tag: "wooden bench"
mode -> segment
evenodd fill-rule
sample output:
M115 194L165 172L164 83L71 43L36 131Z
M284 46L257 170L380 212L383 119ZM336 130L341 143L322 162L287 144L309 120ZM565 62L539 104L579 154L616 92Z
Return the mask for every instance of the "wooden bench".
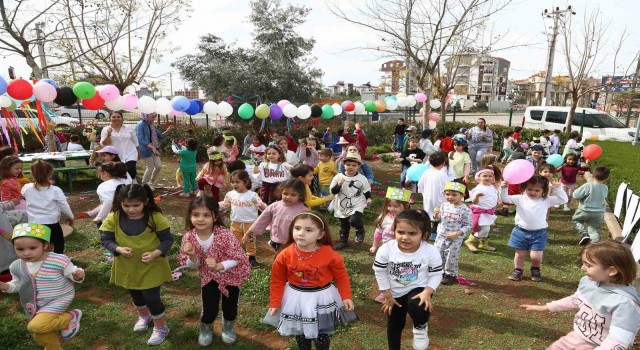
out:
M59 185L60 181L59 180L58 174L64 174L66 177L67 186L70 193L73 191L73 177L72 179L73 174L80 171L91 170L95 170L97 167L91 166L84 165L86 166L73 166L54 168L54 172L55 180L56 185ZM23 172L25 175L30 173L30 169L25 169Z

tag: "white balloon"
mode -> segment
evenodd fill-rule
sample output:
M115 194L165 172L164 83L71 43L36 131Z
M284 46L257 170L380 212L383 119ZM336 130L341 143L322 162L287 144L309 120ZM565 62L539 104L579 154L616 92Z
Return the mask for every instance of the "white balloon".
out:
M407 107L413 107L415 106L417 102L414 95L410 95L406 97L407 103Z
M158 114L165 115L169 115L172 110L171 101L166 98L159 98L156 102L156 111Z
M592 134L591 132L587 131L585 131L582 136L583 136L583 139L587 140L591 138Z
M11 104L11 100L8 96L4 95L1 95L0 98L0 107L9 107Z
M386 103L387 109L390 109L388 110L393 111L397 109L398 107L398 103L397 101L393 99L388 99Z
M223 117L225 118L231 116L229 115L233 114L233 108L230 104L225 101L218 103L218 114Z
M342 108L339 104L335 103L331 105L331 106L334 112L334 116L338 116L342 114Z
M437 109L441 107L441 101L436 99L434 99L430 101L429 104L432 109Z
M119 111L123 109L125 105L125 102L123 96L120 96L115 99L110 101L106 101L105 104L107 108L113 111Z
M311 108L307 105L302 105L298 107L298 112L297 114L298 118L302 119L303 120L308 119L311 115Z
M396 95L396 99L401 98L406 98L407 96L407 94L403 92L401 92Z
M408 104L407 98L405 97L397 97L397 99L396 100L399 107L406 107Z
M598 141L605 141L607 140L607 136L602 134L600 135L598 135Z
M288 104L284 106L283 110L283 114L288 118L293 118L297 115L298 111L298 108L293 104Z
M354 112L360 114L365 113L366 110L364 104L361 102L359 101L355 103L355 107Z
M437 126L437 122L430 120L428 122L429 129L435 129Z
M138 101L138 109L143 113L155 113L157 108L157 104L155 100L152 98L148 96L142 96Z
M204 113L208 115L216 115L219 109L218 106L218 104L212 101L208 101L204 104L203 109Z

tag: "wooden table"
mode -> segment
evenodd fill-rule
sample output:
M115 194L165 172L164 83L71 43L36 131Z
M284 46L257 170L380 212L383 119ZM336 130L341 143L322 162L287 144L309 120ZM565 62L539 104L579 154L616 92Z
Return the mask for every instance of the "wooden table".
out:
M56 184L59 184L58 174L65 174L69 191L69 192L73 192L73 179L72 177L73 173L84 170L88 170L95 169L95 167L90 165L74 166L68 166L65 162L69 160L84 160L88 162L92 154L92 151L68 151L66 152L44 153L39 153L25 154L18 157L24 162L22 163L31 163L39 159L46 161L52 165L54 169ZM24 170L25 174L30 173L30 170Z

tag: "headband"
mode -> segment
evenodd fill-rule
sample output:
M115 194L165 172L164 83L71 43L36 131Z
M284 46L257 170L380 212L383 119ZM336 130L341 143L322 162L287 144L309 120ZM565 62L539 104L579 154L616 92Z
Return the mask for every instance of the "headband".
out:
M321 232L325 230L324 224L324 220L318 215L314 213L309 211L304 211L306 212L302 212L295 215L292 221L292 222L295 221L296 218L301 215L309 215L314 217L318 219L322 224Z
M480 181L479 180L479 175L485 173L489 173L494 174L494 173L493 169L490 169L486 168L481 170L480 169L477 173L476 171L475 178L476 182Z

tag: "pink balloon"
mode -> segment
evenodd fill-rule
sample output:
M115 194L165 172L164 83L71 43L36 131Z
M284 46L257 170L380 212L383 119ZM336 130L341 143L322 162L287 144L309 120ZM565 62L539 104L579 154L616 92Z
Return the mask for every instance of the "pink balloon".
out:
M282 109L284 109L285 106L291 104L290 101L286 100L281 100L276 104Z
M535 171L534 167L532 163L524 159L519 159L511 162L504 168L503 177L506 182L510 184L520 184L525 182L531 178L534 175Z
M415 100L418 102L422 103L426 101L427 99L427 98L426 94L422 93L417 93L415 96Z
M437 122L440 121L441 121L441 115L437 113L433 112L432 112L428 114L428 120Z
M523 149L528 149L529 147L529 145L528 144L523 142L524 143L520 143L520 147Z
M111 85L102 86L98 92L101 98L106 101L112 101L116 99L120 96L120 92L118 89L115 85L109 84Z
M56 88L52 85L44 81L40 81L33 85L33 93L36 99L46 103L51 102L56 98L57 94Z
M132 110L136 108L138 101L138 97L134 94L128 94L123 96L124 102L124 109L128 110Z
M177 116L178 115L182 113L177 111L173 109L172 109L169 114L169 115L173 116Z

